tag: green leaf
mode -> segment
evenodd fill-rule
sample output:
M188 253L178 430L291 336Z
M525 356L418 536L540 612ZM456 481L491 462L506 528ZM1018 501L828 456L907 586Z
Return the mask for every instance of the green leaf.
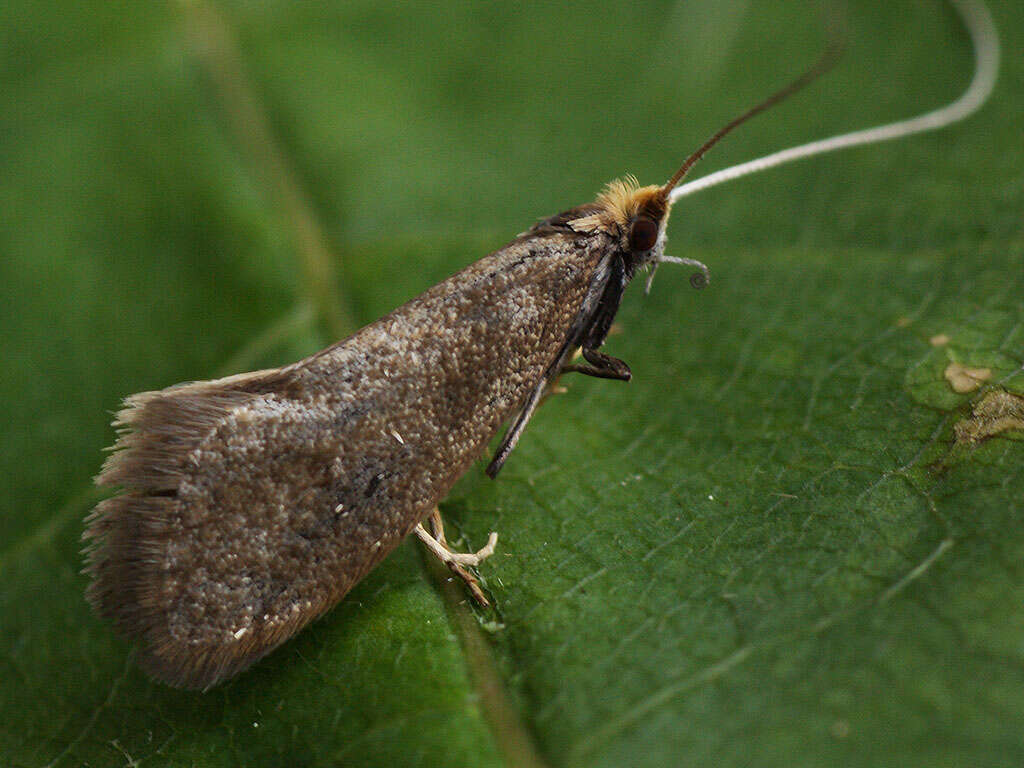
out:
M631 384L565 377L568 392L547 401L496 483L474 467L442 508L467 549L499 530L498 553L480 568L495 608L474 612L412 544L403 546L323 620L238 679L203 695L152 684L133 664L131 650L84 603L79 538L116 404L131 392L294 360L330 342L349 318L366 323L509 239L539 217L590 199L603 182L629 171L656 183L713 130L814 59L822 33L806 2L579 5L382 3L44 4L12 0L0 12L6 43L0 47L0 325L3 329L0 551L0 751L5 765L833 766L1017 765L1024 761L1024 453L1017 398L1024 395L1024 259L1021 112L1024 107L1024 8L1004 0L993 7L1004 39L1003 75L993 100L977 117L943 132L806 162L683 200L673 213L670 252L708 262L713 282L695 294L681 271L662 268L649 298L632 288L607 349L632 365ZM717 147L707 170L801 141L930 109L956 96L970 75L970 49L953 13L938 1L895 6L878 0L851 9L852 47L837 71ZM956 392L946 374L951 363L986 371L975 390ZM1018 422L984 415L992 393L1005 398ZM988 439L968 442L956 425L982 424Z

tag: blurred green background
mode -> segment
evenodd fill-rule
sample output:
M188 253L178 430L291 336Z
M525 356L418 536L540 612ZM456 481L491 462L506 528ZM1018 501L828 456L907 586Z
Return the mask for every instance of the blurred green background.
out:
M727 0L573 3L36 2L9 0L0 7L0 323L3 333L0 574L0 764L15 766L199 765L636 766L1020 765L1024 760L1024 443L1010 430L974 448L956 444L953 430L990 389L1024 393L1024 5L1008 0L991 3L1006 53L998 89L982 113L945 131L805 162L684 199L673 212L669 253L706 260L714 277L704 293L689 290L686 271L663 268L649 298L630 291L608 350L632 364L631 384L578 379L540 412L496 484L475 467L443 507L454 533L474 547L499 530L499 553L481 568L496 609L477 612L407 543L325 619L242 677L203 696L151 684L131 663L130 649L84 603L79 539L114 408L126 393L296 360L384 313L547 215L590 199L605 181L627 172L660 183L710 132L812 62L822 43L821 21L812 2ZM835 72L718 146L697 174L791 144L928 110L955 98L970 78L970 44L952 9L936 0L863 1L849 7L850 50ZM956 394L942 375L951 361L991 371L982 389Z

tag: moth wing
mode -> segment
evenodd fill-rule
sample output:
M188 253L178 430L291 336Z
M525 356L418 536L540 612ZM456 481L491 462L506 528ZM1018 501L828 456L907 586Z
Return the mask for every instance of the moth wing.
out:
M155 677L176 686L205 689L249 666L332 606L424 517L486 446L504 420L519 410L555 366L585 313L599 273L600 252L581 249L577 240L560 233L516 242L474 264L342 342L292 366L131 396L117 419L123 433L97 482L122 487L124 492L98 505L87 526L89 601L124 633L141 641L139 663Z

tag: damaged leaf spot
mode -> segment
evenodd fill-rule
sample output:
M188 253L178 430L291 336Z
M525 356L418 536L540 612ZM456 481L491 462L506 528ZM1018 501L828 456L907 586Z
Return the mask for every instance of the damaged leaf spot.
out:
M952 361L945 369L944 376L954 391L961 394L972 392L980 387L983 383L991 378L992 372L990 368L976 368L968 367Z
M933 347L939 347L947 345L951 340L950 336L946 334L937 334L930 337L929 342Z
M1020 430L1024 431L1024 396L1019 395L1000 390L996 390L988 393L973 406L971 417L959 421L954 427L957 443L977 443L1007 431Z

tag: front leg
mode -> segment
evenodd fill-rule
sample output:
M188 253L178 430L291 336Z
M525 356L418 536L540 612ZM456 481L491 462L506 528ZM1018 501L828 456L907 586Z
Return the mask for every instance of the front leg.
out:
M601 378L627 381L631 380L631 371L628 365L623 361L593 349L582 348L582 355L589 365L569 364L562 367L561 373L574 372Z
M510 427L490 464L485 471L488 476L495 478L520 438L549 384L549 379L546 377L539 382ZM631 372L627 363L584 346L581 353L590 365L567 365L562 367L558 373L577 372L597 377L626 381L631 380Z

